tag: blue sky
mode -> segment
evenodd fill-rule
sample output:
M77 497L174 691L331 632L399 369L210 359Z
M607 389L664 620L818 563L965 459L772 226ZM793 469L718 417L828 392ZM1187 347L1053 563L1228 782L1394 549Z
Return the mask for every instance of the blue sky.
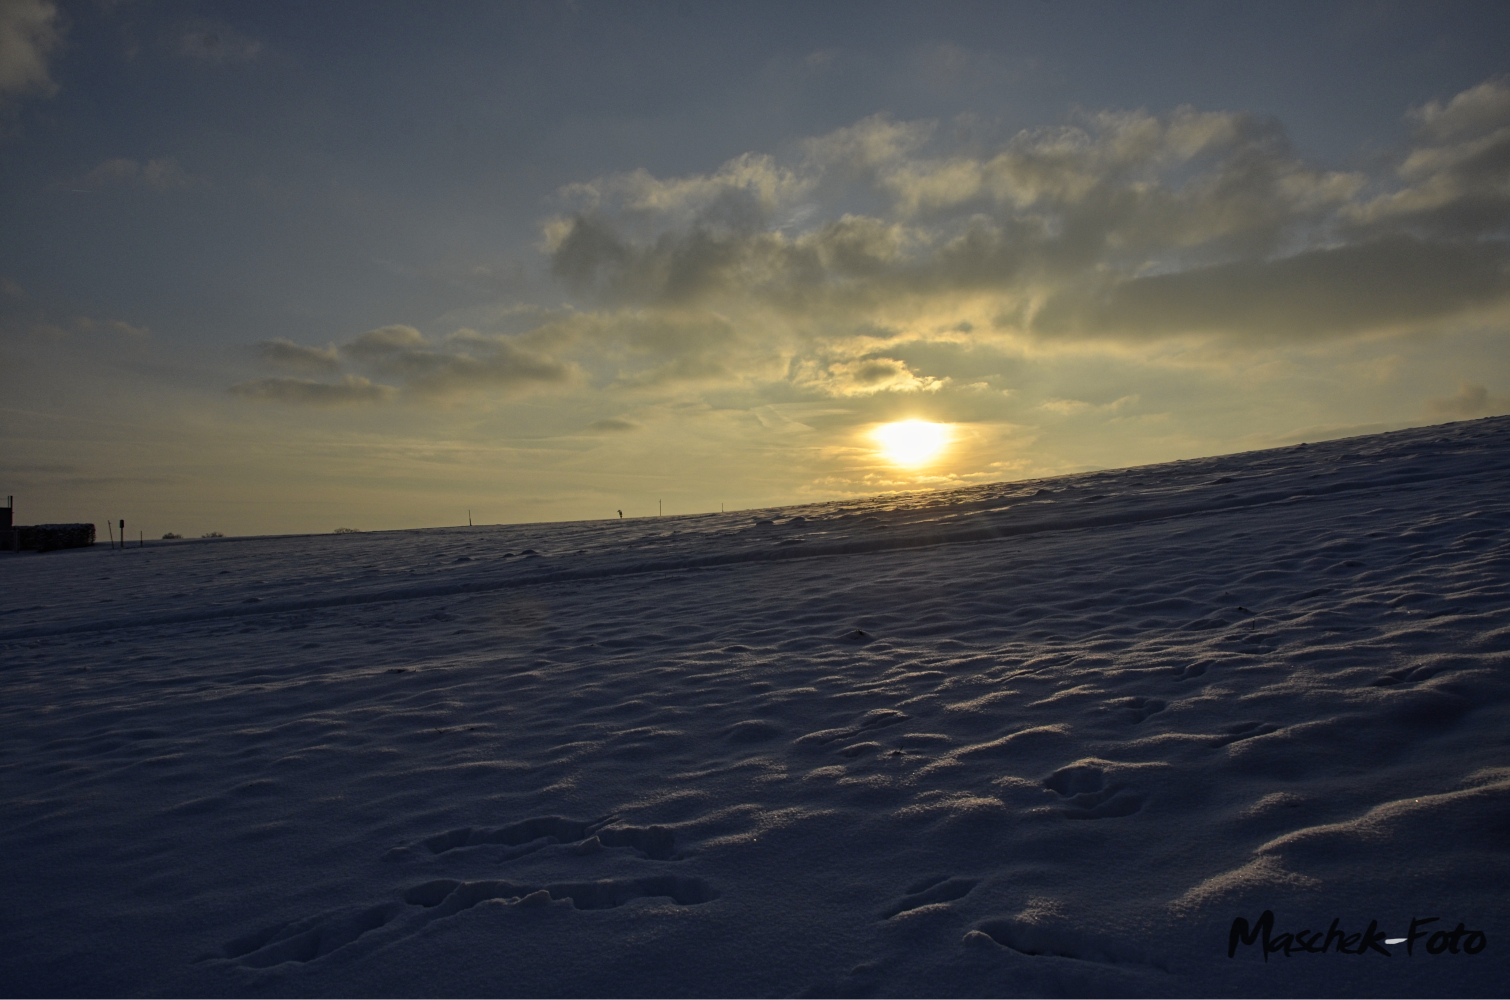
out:
M545 519L740 507L1122 466L1510 410L1508 223L1510 219L1510 10L1502 4L494 4L66 3L8 0L0 8L0 385L7 492L23 497L22 521L131 516L152 531L320 531L353 521L363 528ZM948 423L953 444L933 464L901 468L876 452L874 427L908 417Z

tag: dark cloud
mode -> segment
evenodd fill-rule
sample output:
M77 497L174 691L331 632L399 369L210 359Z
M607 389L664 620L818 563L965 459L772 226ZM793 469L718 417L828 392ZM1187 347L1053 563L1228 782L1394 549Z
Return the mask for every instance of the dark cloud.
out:
M428 346L426 338L414 327L403 325L390 325L365 332L339 348L342 352L358 359L369 360L384 358L401 351L422 349Z
M291 371L312 373L337 371L343 355L379 374L402 381L404 390L415 396L434 398L485 388L511 390L566 384L579 376L577 367L521 344L514 338L463 329L435 345L412 326L392 325L365 332L337 349L305 346L280 338L257 345L263 360ZM348 375L337 384L294 378L253 380L231 387L234 393L261 399L301 403L377 402L391 398L399 388Z
M1313 172L1295 159L1278 124L1243 115L1202 113L1184 109L1163 119L1140 113L1091 116L1083 126L1022 132L992 156L914 156L932 129L873 118L809 144L810 183L791 182L786 186L805 195L827 175L860 180L890 201L890 217L846 214L792 235L782 226L717 225L666 203L663 229L643 237L648 213L612 216L600 207L551 222L547 232L553 272L577 291L609 301L683 305L729 296L752 296L771 304L804 311L820 304L882 303L897 296L983 289L1010 292L1042 279L1068 280L1111 266L1145 266L1152 253L1177 264L1184 258L1270 252L1297 228L1315 222L1358 188L1359 177Z
M1228 334L1261 341L1344 335L1426 322L1510 298L1510 247L1496 243L1457 244L1425 241L1406 236L1395 236L1360 245L1310 251L1271 261L1244 261L1121 282L1100 296L1078 288L1060 292L1033 318L1033 331L1044 336L1129 336L1144 338L1191 333Z
M656 366L622 373L618 381L619 386L640 388L664 386L679 383L712 383L737 381L741 374L724 361L704 355L700 356L674 357Z
M9 471L15 474L67 474L79 471L78 466L63 464L39 463L15 463L8 466Z
M1385 174L1326 171L1302 162L1277 121L1246 114L1181 108L1159 116L1140 111L1077 114L1069 124L1022 131L992 145L943 133L932 123L871 118L801 144L791 166L757 153L737 157L711 173L663 179L641 170L566 186L559 193L564 212L543 225L552 274L577 296L582 307L510 313L508 335L464 329L438 340L402 324L373 329L332 350L269 340L263 357L294 372L334 372L341 360L419 400L476 392L511 393L586 385L630 390L762 385L849 399L974 385L981 372L932 368L919 344L966 344L996 349L1025 340L1135 342L1190 336L1243 345L1317 341L1423 329L1470 314L1489 315L1510 301L1510 88L1491 80L1442 104L1417 108L1414 143ZM302 399L326 383L264 382L260 397Z
M933 392L943 387L943 380L927 376L921 377L913 372L907 363L890 357L873 356L850 360L829 361L825 363L808 363L800 365L794 380L799 384L818 389L827 395L839 397L869 396L881 392Z
M110 320L98 321L86 316L76 316L73 321L74 329L85 334L101 334L118 336L132 341L143 341L151 336L151 331L144 326L136 326L121 320Z
M601 314L584 334L584 346L600 355L600 363L615 365L615 385L634 387L668 386L683 383L731 383L752 378L779 379L787 365L775 340L711 310L661 308Z
M510 390L563 385L574 380L578 374L575 366L520 346L505 337L486 337L466 332L470 335L452 338L450 346L467 346L471 352L407 351L384 359L383 368L408 377L408 386L412 391L429 396L442 396L481 389L498 388Z
M323 407L386 402L397 393L394 387L374 383L362 377L346 375L339 382L329 383L300 378L266 378L247 381L231 386L228 391L235 395L260 401L286 403Z
M157 191L166 191L182 189L201 189L209 187L208 182L186 172L173 156L143 161L118 157L103 161L82 177L53 183L52 188L56 190L92 191L115 187L144 188Z
M5 0L0 6L0 103L10 97L30 92L50 94L57 90L50 76L49 61L62 38L56 5L48 0Z
M622 418L606 418L594 422L588 426L590 430L605 433L614 433L627 432L639 429L641 425Z
M575 290L606 303L646 304L681 308L727 297L750 297L765 304L792 309L811 307L815 295L842 295L846 287L890 280L917 281L916 269L901 254L907 233L901 226L874 218L846 215L794 240L777 231L752 232L701 227L664 233L649 243L637 243L620 234L607 219L583 215L564 222L560 242L551 253L552 272Z
M749 155L707 176L658 181L642 171L569 189L589 207L548 222L546 235L553 273L576 292L606 305L682 314L700 309L723 315L778 311L830 341L898 310L947 314L962 295L994 297L997 330L1047 337L1149 338L1197 333L1249 340L1341 337L1426 324L1506 299L1510 217L1510 89L1493 80L1440 105L1417 109L1420 142L1403 156L1393 178L1314 169L1298 159L1278 122L1250 115L1182 108L1162 117L1134 111L1083 115L1072 125L1021 131L994 150L951 148L930 124L872 118L806 143L802 162L790 170ZM880 214L847 213L794 232L781 218L808 219L824 192L843 201L857 185L888 202ZM736 193L758 209L736 217L718 217L709 207ZM935 327L946 340L977 329L956 317ZM712 372L708 355L682 352L675 364ZM746 335L747 318L735 321L734 340Z
M609 223L591 215L580 215L570 220L551 254L552 273L578 291L593 290L606 274L612 278L630 262L634 251L618 235Z
M1428 406L1431 412L1438 415L1462 418L1473 418L1503 413L1510 409L1510 399L1496 394L1491 394L1484 385L1465 381L1460 384L1458 392L1449 398L1428 400Z
M334 347L321 348L299 345L283 337L257 343L256 349L263 362L273 367L287 371L303 373L335 373L339 368L339 353Z
M1510 233L1510 84L1503 79L1486 82L1459 94L1444 106L1435 102L1413 112L1419 123L1418 142L1403 159L1396 172L1405 185L1359 204L1350 206L1343 212L1343 221L1362 234L1382 230L1400 230L1449 238L1486 238L1504 240Z
M762 273L778 279L792 269L791 251L779 235L763 232L720 230L699 226L686 231L665 233L649 244L638 244L620 235L610 221L588 214L571 219L551 256L552 273L578 292L593 295L603 302L693 304L719 293L741 294L758 289Z
M21 338L28 335L57 343L71 342L82 345L93 341L100 344L143 346L152 338L152 332L148 327L121 320L96 319L85 315L76 315L68 318L50 317L40 312L34 314L30 322L0 324L0 336Z
M1510 85L1505 78L1497 78L1482 83L1454 96L1446 105L1433 101L1413 110L1410 116L1418 122L1422 136L1430 140L1441 141L1488 133L1510 123Z
M263 52L263 43L221 22L195 21L181 26L175 33L173 47L179 56L197 63L215 65L246 63L257 59Z

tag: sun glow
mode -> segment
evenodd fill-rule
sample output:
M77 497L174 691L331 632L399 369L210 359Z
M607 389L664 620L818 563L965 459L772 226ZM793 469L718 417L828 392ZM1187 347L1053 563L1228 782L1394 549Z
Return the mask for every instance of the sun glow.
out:
M921 465L937 457L949 443L950 437L948 425L913 419L881 425L873 433L885 457L896 464L907 466Z

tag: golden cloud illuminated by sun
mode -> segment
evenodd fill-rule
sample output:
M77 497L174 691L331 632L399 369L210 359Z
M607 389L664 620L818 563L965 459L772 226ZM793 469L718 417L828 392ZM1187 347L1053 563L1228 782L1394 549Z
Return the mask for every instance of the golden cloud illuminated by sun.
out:
M938 457L950 442L949 425L913 419L885 424L878 427L872 435L879 444L883 455L889 460L899 465L908 466L922 465Z

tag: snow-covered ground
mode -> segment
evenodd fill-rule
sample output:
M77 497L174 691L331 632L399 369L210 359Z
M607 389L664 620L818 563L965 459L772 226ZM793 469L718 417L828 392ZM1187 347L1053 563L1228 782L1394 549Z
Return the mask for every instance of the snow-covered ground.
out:
M301 537L211 539L0 557L0 990L6 995L1495 995L1510 978L1510 417L1307 446L1034 482L721 515ZM1273 911L1273 955L1256 939L1228 955L1234 917L1252 922Z

